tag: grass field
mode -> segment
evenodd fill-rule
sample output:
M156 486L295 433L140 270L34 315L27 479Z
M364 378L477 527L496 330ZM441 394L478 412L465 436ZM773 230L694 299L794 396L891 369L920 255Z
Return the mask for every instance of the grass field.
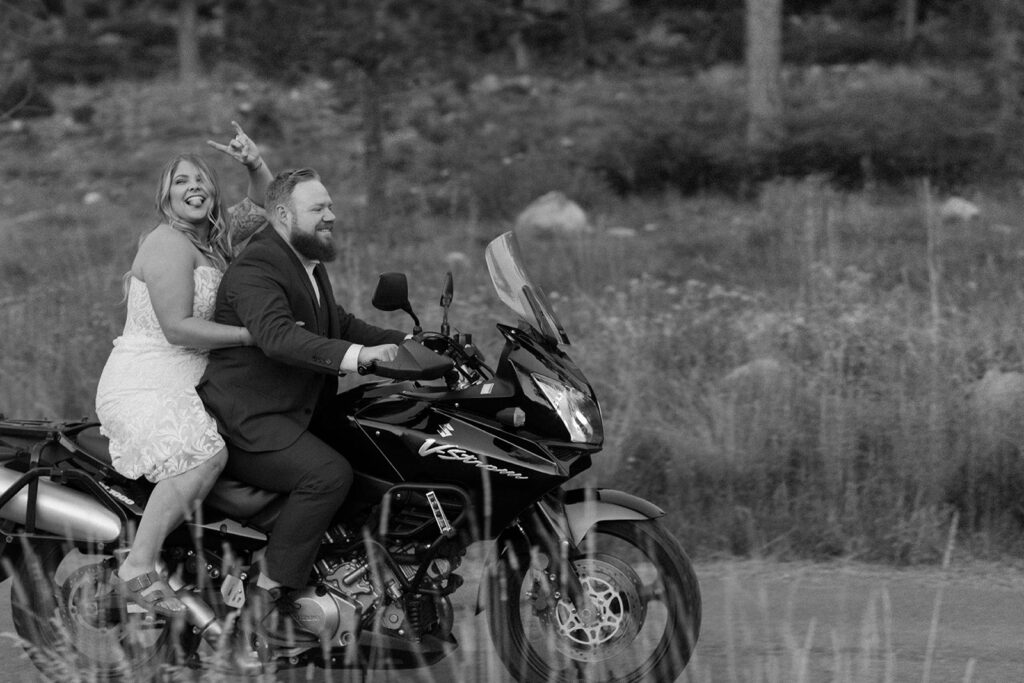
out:
M525 244L532 275L548 289L574 343L569 351L595 384L606 419L607 446L588 478L650 498L670 511L670 523L692 554L822 558L835 556L900 563L934 562L940 557L954 512L963 553L987 557L1020 554L1023 472L1018 446L1024 434L1016 420L1015 374L1021 368L1024 258L1024 200L1014 187L971 192L983 211L970 223L942 222L936 208L944 196L921 182L898 191L839 192L812 178L767 184L750 200L717 196L621 198L586 187L593 234ZM5 183L0 215L0 412L17 417L78 417L91 414L95 382L124 318L119 279L130 263L136 240L155 223L152 201L158 167L175 151L202 151L216 164L229 198L242 196L244 178L203 141L226 138L242 95L226 81L210 81L196 94L172 83L125 83L61 92L62 107L89 101L97 110L92 126L67 125L61 115L0 136L0 171ZM368 304L378 271L399 270L409 273L415 307L426 327L439 326L438 296L446 269L456 276L452 326L473 334L492 361L499 352L493 323L510 320L490 291L482 258L484 244L511 225L468 209L441 213L408 205L391 219L385 237L351 228L361 211L355 114L330 110L313 84L292 94L283 137L263 146L273 168L311 163L325 174L347 231L332 275L339 298L349 309L385 325L407 326L401 314L376 313ZM492 194L526 195L524 188L494 185ZM611 227L634 227L634 238L613 237Z

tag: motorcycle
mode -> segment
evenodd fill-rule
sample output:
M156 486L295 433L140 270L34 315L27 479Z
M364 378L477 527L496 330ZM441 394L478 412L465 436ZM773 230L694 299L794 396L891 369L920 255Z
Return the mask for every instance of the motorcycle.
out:
M222 477L197 513L167 538L162 554L171 585L188 608L186 619L169 620L119 600L108 582L145 505L150 483L125 479L114 471L98 425L90 421L0 420L0 547L4 576L12 576L13 623L38 668L58 679L60 667L72 666L99 679L135 679L171 660L202 667L211 655L232 668L254 662L259 671L312 665L331 668L413 668L433 665L457 649L452 595L465 583L459 571L471 543L486 542L490 551L479 573L477 611L485 611L493 648L516 681L675 681L690 660L701 626L701 592L689 558L659 519L665 514L657 505L619 490L566 487L568 481L588 469L603 443L602 415L591 385L563 349L570 341L543 291L528 278L517 240L508 232L490 243L484 255L497 296L520 318L517 326L497 324L505 345L495 366L488 364L468 333L453 332L448 320L453 293L451 272L446 277L440 303L444 316L438 332L424 332L410 304L405 274L382 274L372 301L379 310L404 310L413 319L415 335L400 346L396 360L359 369L378 376L339 394L329 409L337 418L327 439L349 458L357 477L331 529L325 535L307 586L294 595L294 620L285 633L245 625L245 599L283 498Z

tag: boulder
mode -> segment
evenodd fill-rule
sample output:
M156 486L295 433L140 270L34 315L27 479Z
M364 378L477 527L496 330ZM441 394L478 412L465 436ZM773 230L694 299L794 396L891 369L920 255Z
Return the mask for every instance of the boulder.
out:
M610 237L621 239L628 239L635 238L638 234L636 230L633 228L622 226L614 226L616 227L611 227L606 230L606 234Z
M980 216L980 208L974 203L963 198L954 196L947 199L939 208L939 215L942 220L946 222L968 222Z
M550 236L562 234L578 234L589 232L591 228L587 215L581 207L559 191L551 191L534 200L517 217L514 228L520 233Z
M985 372L984 376L970 387L973 408L978 418L984 421L994 420L999 421L1009 418L1020 419L1024 416L1024 373L1012 371L1006 372L996 368L991 368Z

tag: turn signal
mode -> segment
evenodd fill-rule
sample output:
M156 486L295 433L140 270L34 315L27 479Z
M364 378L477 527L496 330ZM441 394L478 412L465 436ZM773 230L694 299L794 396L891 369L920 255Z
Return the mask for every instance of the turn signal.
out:
M498 411L496 416L498 421L507 426L518 428L522 427L525 422L525 412L518 406L513 408L508 408Z

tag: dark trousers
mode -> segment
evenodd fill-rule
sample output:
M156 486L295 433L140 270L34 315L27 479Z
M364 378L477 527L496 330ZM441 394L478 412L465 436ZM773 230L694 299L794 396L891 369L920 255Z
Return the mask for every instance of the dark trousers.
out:
M266 572L269 577L291 588L300 588L306 585L322 538L333 517L344 501L353 480L352 468L344 457L310 432L304 432L297 441L287 448L274 451L252 452L229 446L229 456L225 471L231 477L258 488L289 494L270 534L266 555Z

